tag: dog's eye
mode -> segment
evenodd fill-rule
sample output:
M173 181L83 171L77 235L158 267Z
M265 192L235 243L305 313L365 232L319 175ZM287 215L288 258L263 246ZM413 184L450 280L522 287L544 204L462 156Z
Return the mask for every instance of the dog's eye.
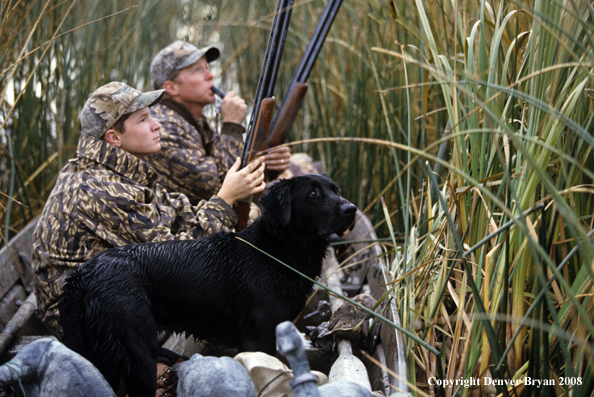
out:
M317 189L315 189L311 191L310 190L309 197L316 197L320 194L319 193Z

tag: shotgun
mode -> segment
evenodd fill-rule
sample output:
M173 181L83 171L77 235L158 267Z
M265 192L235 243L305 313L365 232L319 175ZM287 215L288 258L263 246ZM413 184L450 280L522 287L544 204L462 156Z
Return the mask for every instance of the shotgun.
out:
M267 149L277 146L284 143L303 101L308 88L306 81L310 73L317 58L331 26L337 14L342 3L342 0L330 0L327 4L297 69L286 94L281 103L276 117L272 122L270 129L271 130L266 145Z
M260 74L255 96L255 102L248 126L246 139L241 158L241 168L245 167L261 151L265 149L275 104L273 93L290 21L294 0L278 0L262 68ZM252 199L251 197L236 203L235 210L238 216L237 232L246 228L249 217L250 204Z

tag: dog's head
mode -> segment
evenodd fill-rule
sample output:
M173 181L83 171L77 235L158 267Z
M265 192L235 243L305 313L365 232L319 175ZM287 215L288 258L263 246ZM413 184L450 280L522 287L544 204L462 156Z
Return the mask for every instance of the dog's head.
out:
M340 196L338 186L325 175L317 174L311 174L278 181L272 185L259 201L269 215L274 217L283 226L289 225L305 232L314 234L323 238L328 238L331 234L336 233L340 235L345 232L354 221L356 212L356 207Z

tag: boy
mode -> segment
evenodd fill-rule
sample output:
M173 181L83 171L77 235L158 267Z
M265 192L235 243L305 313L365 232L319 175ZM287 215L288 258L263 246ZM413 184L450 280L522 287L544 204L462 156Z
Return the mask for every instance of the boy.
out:
M61 335L57 305L62 286L69 271L78 267L101 251L108 248L151 241L198 239L219 231L232 229L238 219L232 207L235 202L264 190L264 163L259 159L238 172L239 158L230 169L217 195L193 205L182 193L169 193L157 183L159 177L155 170L142 160L146 155L160 151L159 123L151 117L149 108L163 96L164 90L143 93L120 82L112 82L97 89L86 102L81 113L82 130L76 156L60 172L55 186L45 206L33 236L33 263L35 274L35 292L43 323L57 336Z

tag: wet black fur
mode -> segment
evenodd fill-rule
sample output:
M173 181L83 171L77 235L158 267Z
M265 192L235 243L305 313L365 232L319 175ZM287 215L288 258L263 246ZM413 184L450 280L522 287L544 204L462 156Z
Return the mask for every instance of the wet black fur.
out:
M275 328L278 323L295 318L303 308L307 296L312 289L313 284L235 237L240 237L314 279L320 275L322 263L331 233L343 233L354 220L356 207L340 197L336 185L324 175L305 175L277 182L259 199L265 213L250 226L240 233L219 233L198 241L177 241L139 244L106 250L87 262L69 277L60 302L60 308L65 344L89 359L104 375L113 388L117 387L120 377L124 377L130 397L155 396L155 376L158 347L157 330L187 331L197 337L217 342L244 351L262 351L275 354Z

